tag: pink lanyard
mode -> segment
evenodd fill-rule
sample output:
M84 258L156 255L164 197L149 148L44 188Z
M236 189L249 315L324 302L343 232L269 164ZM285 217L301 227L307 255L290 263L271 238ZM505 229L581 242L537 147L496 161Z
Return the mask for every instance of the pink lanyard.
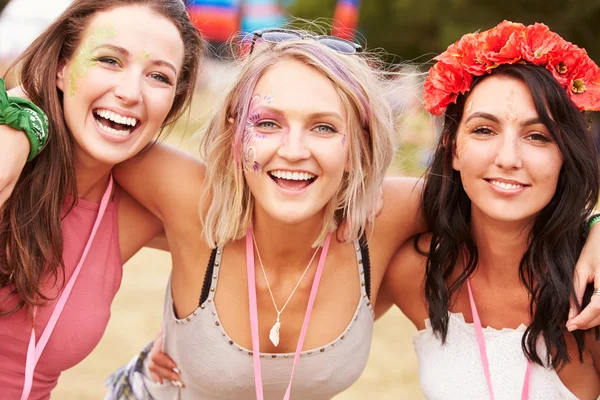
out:
M263 400L263 392L259 348L257 306L255 276L255 272L254 251L251 228L249 228L246 237L246 253L250 315L251 332L256 392L257 400ZM326 257L328 250L331 237L331 232L325 239L313 283L305 316L299 338L290 379L284 398L284 400L289 400L291 391L291 386L297 363L299 359L305 338L312 310L323 270Z
M59 298L48 322L36 346L35 339L35 330L33 326L27 353L25 372L25 380L21 400L27 400L32 389L34 370L56 324L60 316L86 258L109 201L113 185L113 180L111 174L108 186L101 201L99 210L90 236L77 266ZM37 308L35 308L33 314L35 319Z
M489 370L489 365L482 327L474 300L469 280L467 280L467 286L470 300L470 304L474 322L476 331L476 336L484 372L486 378L490 399L495 400L491 383L491 378ZM531 364L528 359L522 390L521 399L524 400L528 399L530 379L530 370Z

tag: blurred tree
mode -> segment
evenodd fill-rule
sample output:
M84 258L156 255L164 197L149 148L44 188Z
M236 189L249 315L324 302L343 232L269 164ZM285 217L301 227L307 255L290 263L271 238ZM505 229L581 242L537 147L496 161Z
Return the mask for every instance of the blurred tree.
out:
M403 60L413 60L419 62L426 62L464 34L470 32L489 29L505 19L526 24L542 22L566 39L586 49L592 58L600 65L600 0L502 0L486 2L479 0L363 0L360 9L359 33L367 40L369 48L383 47L388 52L401 56ZM296 17L311 19L322 17L332 18L336 0L301 0L293 3L288 9L290 14Z

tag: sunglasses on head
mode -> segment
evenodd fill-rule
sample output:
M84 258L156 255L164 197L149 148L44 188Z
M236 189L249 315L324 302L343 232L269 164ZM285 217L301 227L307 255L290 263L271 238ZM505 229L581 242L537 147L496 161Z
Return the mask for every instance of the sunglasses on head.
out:
M250 49L250 55L252 52L256 42L259 38L268 43L278 43L291 40L306 39L306 38L314 40L323 45L337 52L345 54L355 54L363 51L363 48L359 44L333 36L323 35L312 35L302 32L293 30L281 29L264 29L264 30L253 31L253 37Z

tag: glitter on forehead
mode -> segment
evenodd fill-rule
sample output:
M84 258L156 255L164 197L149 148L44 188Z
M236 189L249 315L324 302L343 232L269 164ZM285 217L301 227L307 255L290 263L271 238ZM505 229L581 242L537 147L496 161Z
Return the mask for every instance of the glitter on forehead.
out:
M506 109L507 113L506 117L509 122L513 123L518 119L518 115L516 107L514 103L515 94L513 90L511 90L509 95L507 99L507 107Z
M472 100L469 100L466 105L465 110L465 112L469 112L471 109L473 104Z

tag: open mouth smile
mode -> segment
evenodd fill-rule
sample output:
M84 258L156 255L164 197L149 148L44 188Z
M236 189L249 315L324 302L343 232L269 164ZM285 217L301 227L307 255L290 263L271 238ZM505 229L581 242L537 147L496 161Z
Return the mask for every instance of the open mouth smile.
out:
M110 135L121 137L127 137L141 125L141 122L136 118L123 116L110 110L104 109L96 109L93 111L94 119L101 130Z

